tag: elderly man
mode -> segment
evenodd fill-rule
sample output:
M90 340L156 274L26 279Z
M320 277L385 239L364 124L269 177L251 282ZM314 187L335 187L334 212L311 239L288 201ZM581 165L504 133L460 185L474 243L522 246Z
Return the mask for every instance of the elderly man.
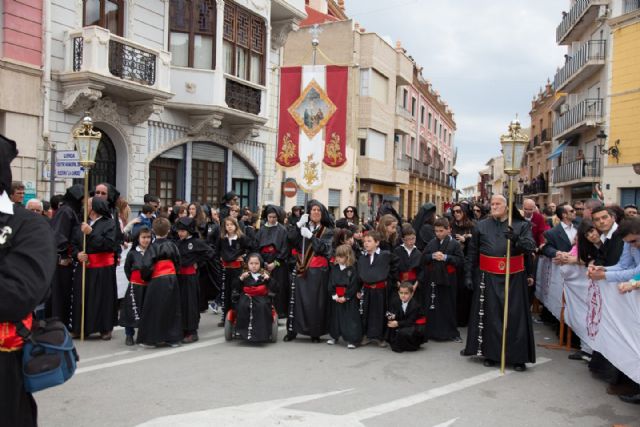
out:
M520 217L518 211L514 209L514 217L511 228L508 224L507 200L502 195L494 195L491 200L491 216L478 223L468 246L468 252L465 262L465 283L467 287L475 289L474 293L466 346L461 355L485 356L485 366L493 366L501 357L503 314L505 299L504 290L506 274L506 256L507 240L511 241L509 304L506 356L506 363L514 365L515 371L524 371L526 362L535 363L535 347L531 316L529 312L528 283L525 268L525 257L537 249L531 233L531 225Z
M544 238L543 233L550 228L549 227L546 222L544 216L538 212L538 209L533 199L524 199L523 203L524 219L530 222L532 227L532 234L537 247L540 247L544 242Z
M38 199L31 199L27 202L26 209L40 215L44 214L43 213L43 206L42 202Z

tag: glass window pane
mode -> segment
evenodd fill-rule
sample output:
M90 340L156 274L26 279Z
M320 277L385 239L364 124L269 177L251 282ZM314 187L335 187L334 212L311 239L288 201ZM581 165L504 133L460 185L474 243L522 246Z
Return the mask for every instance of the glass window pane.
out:
M250 74L251 72L250 81L259 84L261 83L261 65L262 61L261 55L253 53L251 55Z
M247 60L248 54L247 50L237 47L236 52L236 76L242 79L247 80Z
M188 0L171 0L170 7L170 28L173 30L178 30L189 31L190 9L190 5Z
M223 44L223 69L225 73L232 74L233 72L233 47L232 43L225 40Z
M172 64L178 66L188 66L188 34L182 33L178 33L172 32L170 36L170 50L172 54Z
M111 1L106 1L105 8L105 26L111 33L119 35L119 28L118 23L121 12L119 9L117 2Z
M85 26L96 25L100 25L100 0L85 0L85 17L84 24Z
M213 44L214 42L213 37L207 36L195 35L194 42L194 68L212 69L213 59Z

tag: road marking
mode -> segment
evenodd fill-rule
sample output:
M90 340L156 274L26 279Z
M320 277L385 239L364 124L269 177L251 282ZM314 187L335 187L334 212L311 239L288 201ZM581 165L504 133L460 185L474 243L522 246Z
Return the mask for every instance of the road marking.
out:
M456 418L452 419L443 423L437 425L432 427L449 427L453 425L459 418Z
M420 393L392 401L351 413L350 414L360 421L376 417L390 412L409 407L449 394L498 378L502 376L499 370L495 369L483 374L468 378ZM552 359L544 358L539 358L536 364L531 366L537 366L548 362ZM511 374L515 371L506 371L505 375Z

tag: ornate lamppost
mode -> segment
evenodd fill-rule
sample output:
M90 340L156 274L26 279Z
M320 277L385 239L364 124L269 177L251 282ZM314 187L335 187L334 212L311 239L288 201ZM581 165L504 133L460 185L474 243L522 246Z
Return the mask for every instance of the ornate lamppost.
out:
M504 172L508 177L508 226L512 227L513 193L513 187L514 177L519 175L522 161L528 143L528 139L527 135L521 132L521 125L517 118L509 124L508 132L500 137L500 142L502 146L502 151L504 159ZM510 274L511 241L507 239L504 302L503 324L502 339L501 364L501 373L504 374L505 368L506 342L508 310Z
M73 138L76 148L79 153L79 162L84 170L84 206L83 221L86 223L88 219L89 206L88 202L89 196L89 176L90 170L95 164L95 158L101 137L101 132L93 130L93 124L88 112L85 115L80 126L73 131ZM86 262L82 262L82 291L81 314L81 340L84 341L85 315L85 293L86 271ZM83 252L86 253L86 236L83 232Z

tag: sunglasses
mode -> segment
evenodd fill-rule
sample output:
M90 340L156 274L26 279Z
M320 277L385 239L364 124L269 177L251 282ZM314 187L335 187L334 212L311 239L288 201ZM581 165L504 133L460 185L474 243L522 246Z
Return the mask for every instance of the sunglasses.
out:
M344 212L348 213L352 213L355 211L351 210L347 210Z
M462 213L462 210L458 209L454 209L453 212L454 213Z

